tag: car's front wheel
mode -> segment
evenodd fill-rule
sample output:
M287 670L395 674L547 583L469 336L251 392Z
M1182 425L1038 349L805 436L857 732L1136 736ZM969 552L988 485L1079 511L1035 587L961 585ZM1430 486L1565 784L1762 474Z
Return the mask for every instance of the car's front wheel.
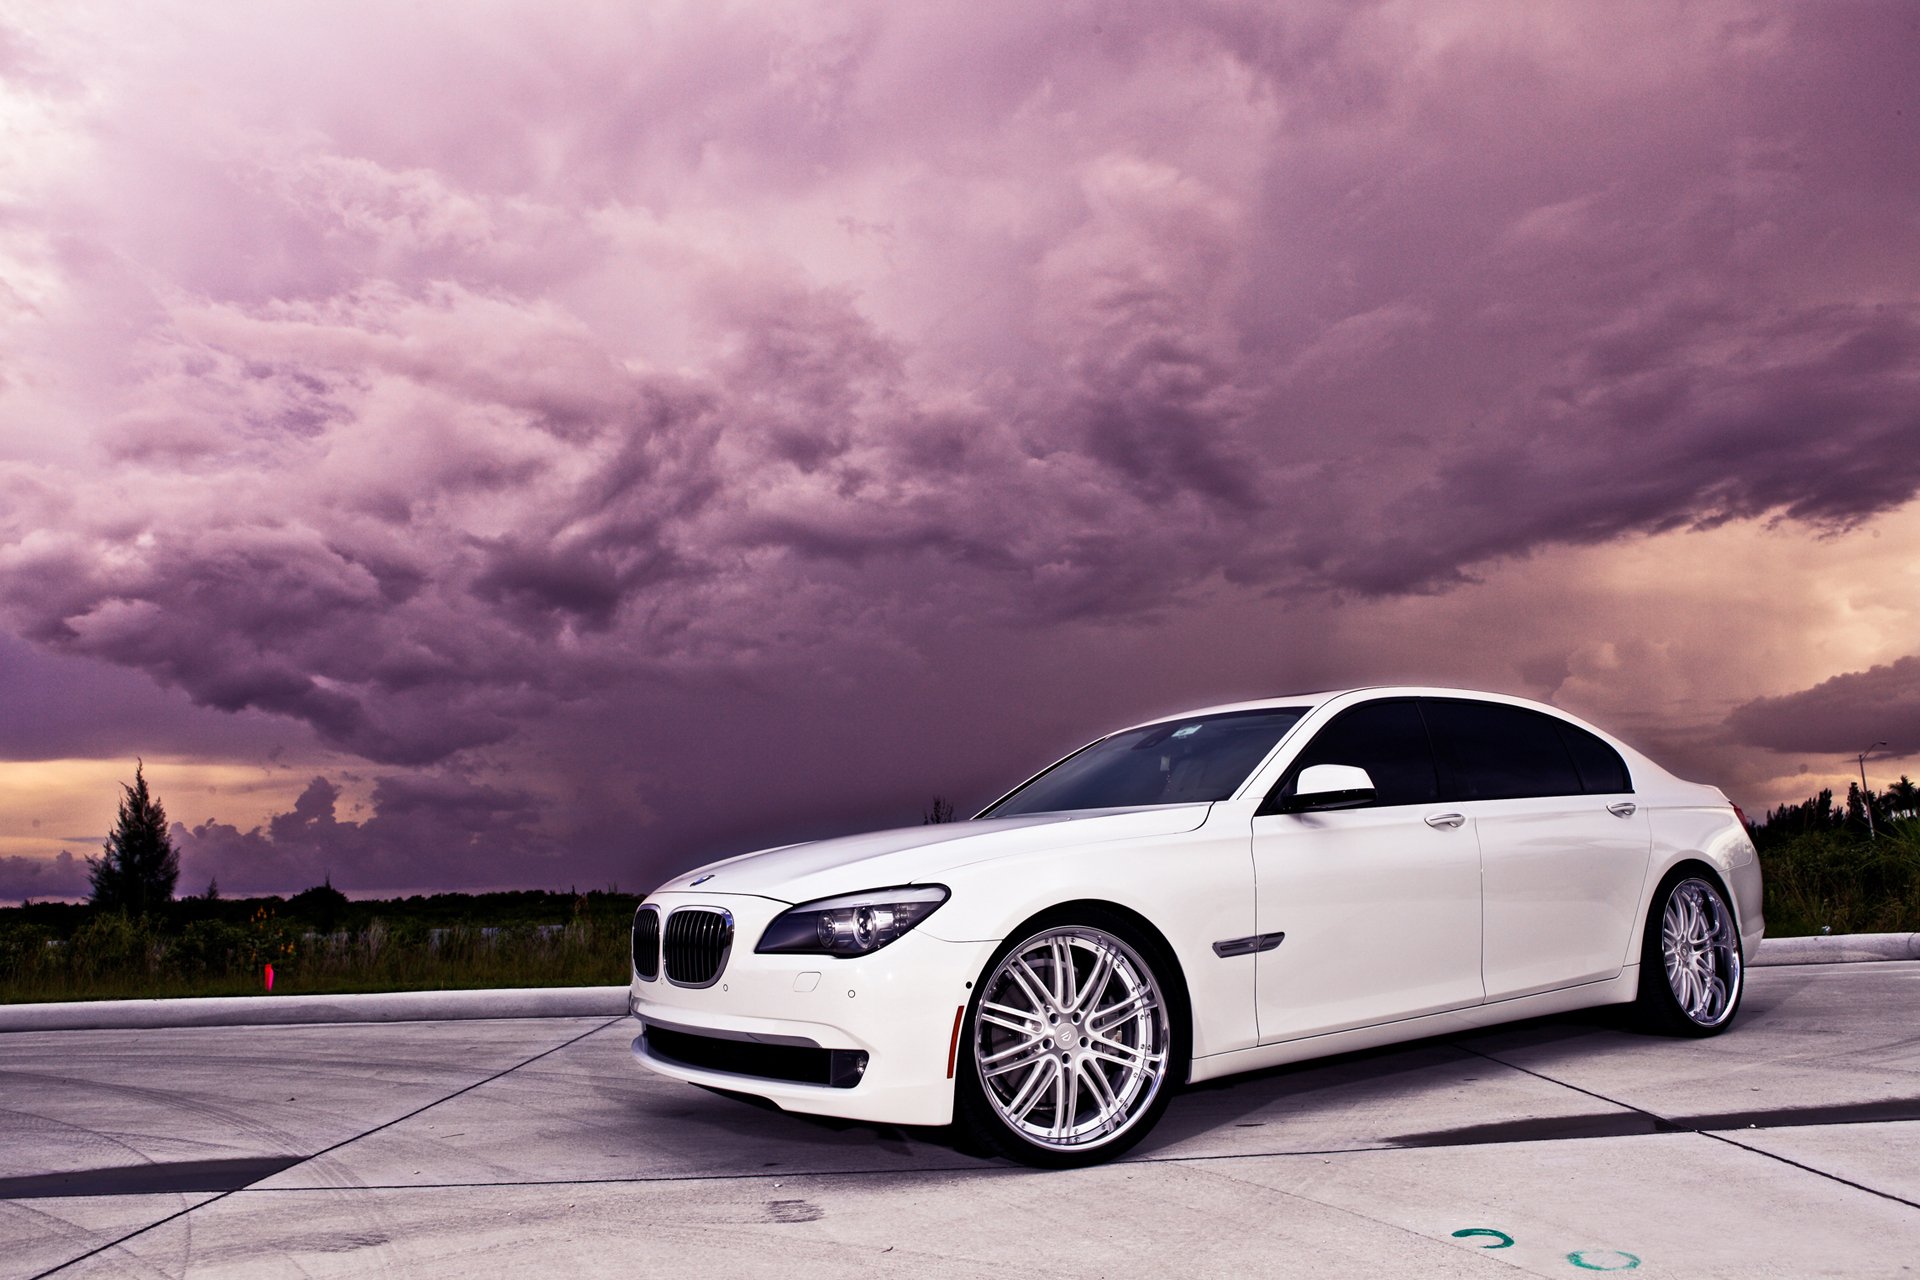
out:
M1643 1020L1656 1030L1682 1035L1703 1036L1719 1033L1732 1023L1744 992L1744 964L1735 917L1722 889L1709 875L1681 868L1667 877L1653 897L1643 949L1638 1004Z
M1023 1162L1052 1168L1085 1165L1111 1158L1135 1144L1158 1120L1186 1066L1184 1010L1174 987L1176 972L1160 946L1120 916L1091 911L1028 928L994 954L971 1000L957 1083L956 1122L976 1144Z

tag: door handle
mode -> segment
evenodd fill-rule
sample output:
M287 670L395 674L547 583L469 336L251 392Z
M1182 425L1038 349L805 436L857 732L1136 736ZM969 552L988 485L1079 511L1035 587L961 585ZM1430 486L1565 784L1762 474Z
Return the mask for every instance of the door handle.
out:
M1424 820L1431 828L1457 828L1463 825L1466 820L1464 815L1457 813L1441 813L1427 816Z
M1623 801L1611 804L1607 806L1609 812L1618 817L1623 818L1631 817L1637 810L1637 805L1633 802Z

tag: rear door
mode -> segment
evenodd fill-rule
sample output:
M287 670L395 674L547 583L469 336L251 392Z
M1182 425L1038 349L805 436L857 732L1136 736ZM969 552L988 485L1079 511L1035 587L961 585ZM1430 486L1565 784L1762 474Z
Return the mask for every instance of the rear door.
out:
M1258 1024L1262 1042L1292 1039L1477 1004L1481 998L1480 856L1471 821L1453 807L1442 805L1431 743L1415 699L1377 699L1342 712L1314 735L1275 788L1275 797L1289 795L1299 770L1313 764L1351 764L1367 769L1379 798L1369 807L1327 812L1257 814L1252 820L1258 930L1265 939L1284 932L1284 942L1256 956Z
M1489 1001L1615 977L1622 969L1649 862L1650 825L1634 798L1626 766L1608 744L1579 727L1524 707L1462 699L1426 698L1421 702L1437 750L1443 796L1474 822L1483 865L1483 980Z

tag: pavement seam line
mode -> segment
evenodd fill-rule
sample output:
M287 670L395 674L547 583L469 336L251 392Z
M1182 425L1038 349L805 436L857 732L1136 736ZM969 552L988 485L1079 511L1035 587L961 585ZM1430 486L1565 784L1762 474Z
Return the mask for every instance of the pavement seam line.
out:
M300 1186L267 1187L256 1184L219 1194L226 1195L294 1195L368 1191L409 1191L567 1186L636 1185L713 1182L735 1182L774 1179L826 1179L893 1178L942 1175L1020 1176L1032 1173L1030 1168L997 1159L995 1163L942 1165L903 1168L826 1169L776 1169L723 1173L703 1173L543 1179L527 1178L478 1181L360 1184L350 1187ZM1179 1154L1135 1156L1114 1160L1110 1167L1170 1164L1190 1165L1250 1159L1281 1159L1369 1154L1413 1149L1395 1146L1363 1146L1280 1151L1235 1152L1197 1155Z
M1920 1210L1920 1203L1840 1176L1764 1149L1748 1145L1722 1133L1698 1130L1700 1135L1790 1166L1894 1202Z
M267 1187L255 1184L222 1194L273 1195L327 1194L344 1191L403 1192L407 1191L565 1186L640 1185L706 1182L729 1182L792 1178L831 1179L959 1174L1016 1175L1030 1172L1025 1167L995 1159L993 1163L932 1165L904 1168L806 1169L771 1169L731 1172L614 1176L583 1178L515 1178L486 1181L454 1181L358 1184L350 1188L313 1186ZM1178 1153L1131 1155L1112 1161L1112 1167L1167 1164L1197 1165L1255 1159L1288 1159L1452 1149L1459 1145L1494 1145L1498 1144L1442 1144L1426 1145L1372 1144L1346 1147L1240 1151L1199 1154ZM1714 1133L1660 1120L1667 1128L1649 1134L1619 1135L1629 1137L1672 1137ZM1637 1114L1650 1114L1593 1093L1588 1095ZM1581 1093L1580 1088L1543 1076L1543 1080ZM1526 1070L1495 1059L1489 1060L1516 1070ZM1537 1139L1542 1142L1585 1139Z
M1913 1208L1920 1209L1920 1204L1901 1196L1872 1187L1757 1147L1750 1146L1717 1132L1692 1127L1669 1119L1645 1108L1609 1097L1453 1041L1447 1041L1455 1048L1494 1063L1642 1115L1677 1132L1702 1136L1787 1165L1857 1190Z
M328 1194L349 1191L405 1191L504 1188L531 1188L557 1186L650 1185L682 1183L739 1182L774 1179L824 1179L895 1178L942 1175L1021 1176L1033 1173L1031 1168L1009 1162L972 1165L936 1165L907 1168L834 1169L780 1169L727 1173L667 1174L612 1177L539 1179L525 1178L488 1181L361 1184L351 1187L278 1187L248 1186L225 1194L270 1195ZM1182 1164L1261 1158L1321 1157L1405 1150L1398 1147L1357 1147L1296 1151L1150 1156L1120 1159L1107 1166L1116 1168L1143 1165Z
M622 1017L616 1015L554 1046L363 1132L341 1140L305 1157L287 1169L294 1169L407 1120L521 1069L623 1021ZM243 1187L215 1194L209 1198L134 1230L36 1274L31 1280L39 1280L75 1266L129 1241L247 1189Z

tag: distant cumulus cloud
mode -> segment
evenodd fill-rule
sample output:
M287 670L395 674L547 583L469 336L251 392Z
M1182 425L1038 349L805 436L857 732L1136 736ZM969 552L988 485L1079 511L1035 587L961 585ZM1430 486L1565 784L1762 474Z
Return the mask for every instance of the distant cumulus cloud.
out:
M1838 675L1811 688L1780 696L1757 699L1734 710L1729 724L1740 741L1777 751L1853 755L1879 742L1885 754L1897 757L1920 754L1920 657L1911 656L1866 670Z
M0 902L84 897L89 892L89 877L85 861L64 850L51 859L16 855L0 856Z
M554 850L529 828L538 814L533 796L441 777L384 779L373 790L371 815L362 821L342 820L337 812L341 788L325 777L315 777L288 811L274 816L266 825L244 831L226 823L176 824L172 833L181 857L183 887L192 888L216 879L224 892L273 892L332 880L361 892L413 891L449 883L469 883L491 856L513 853L527 882L554 883L565 877L566 868L553 860Z
M940 11L876 4L758 13L718 7L163 6L132 15L50 5L0 28L1 108L33 128L0 175L0 620L43 649L142 672L204 707L291 718L338 752L405 771L481 759L513 778L531 727L584 714L611 689L669 691L864 669L872 650L921 651L955 629L1152 624L1222 588L1330 601L1439 592L1538 549L1747 519L1846 531L1920 491L1920 259L1911 254L1910 85L1900 7L1725 4L1491 11L1480 5L998 4ZM306 876L329 847L370 868L405 854L413 813L447 814L465 858L548 846L552 800L519 786L407 797L397 776L367 824L333 823L316 792L300 828L192 833L213 863L235 851Z

